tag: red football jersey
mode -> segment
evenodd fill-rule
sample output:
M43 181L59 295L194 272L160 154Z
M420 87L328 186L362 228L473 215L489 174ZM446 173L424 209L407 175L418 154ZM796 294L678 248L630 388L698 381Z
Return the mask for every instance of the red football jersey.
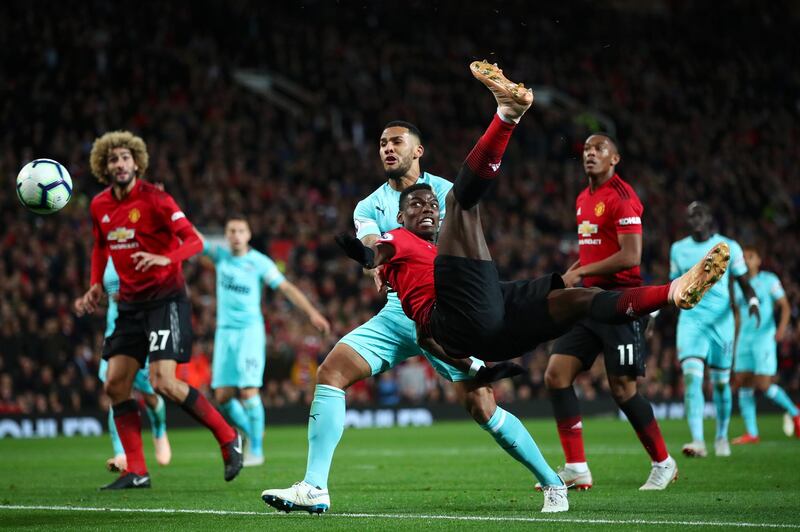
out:
M434 244L419 237L404 228L398 228L382 235L377 242L381 244L391 245L395 250L395 254L389 262L383 265L382 273L386 281L397 293L405 314L418 324L427 325L432 308L435 301L434 272L434 260L437 254L437 250Z
M134 252L143 251L164 256L179 247L180 243L177 233L192 226L171 196L150 183L139 179L129 194L121 201L116 198L109 187L94 197L90 206L94 237L100 253L93 253L93 261L100 260L102 264L92 264L92 285L102 281L102 275L108 255L112 258L120 279L120 301L132 302L159 299L176 295L185 289L181 261L175 261L166 266L153 266L144 272L135 270L135 264L131 256Z
M593 192L588 187L579 194L576 203L576 216L578 227L580 265L586 265L600 261L612 255L620 250L618 234L642 234L642 222L643 206L632 187L616 174ZM583 286L610 289L625 287L640 286L642 282L639 265L613 274L601 276L583 276Z

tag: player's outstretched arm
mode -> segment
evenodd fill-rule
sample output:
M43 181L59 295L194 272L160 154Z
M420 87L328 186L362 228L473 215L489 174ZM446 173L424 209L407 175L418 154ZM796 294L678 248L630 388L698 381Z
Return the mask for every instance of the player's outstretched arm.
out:
M335 239L337 243L345 252L349 257L368 269L372 269L386 263L394 256L395 250L393 246L387 243L365 245L361 240L350 234L344 233L336 236Z
M291 282L285 280L278 286L278 290L288 298L293 304L301 309L308 317L313 326L322 333L326 335L330 333L331 327L327 319L315 308L304 294Z

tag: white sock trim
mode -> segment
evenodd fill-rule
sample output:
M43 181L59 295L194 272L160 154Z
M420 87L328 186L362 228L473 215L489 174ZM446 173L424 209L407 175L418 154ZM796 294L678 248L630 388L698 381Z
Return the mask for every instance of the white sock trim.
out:
M574 462L572 463L568 462L564 465L569 468L573 470L578 473L583 473L588 472L589 468L587 462Z

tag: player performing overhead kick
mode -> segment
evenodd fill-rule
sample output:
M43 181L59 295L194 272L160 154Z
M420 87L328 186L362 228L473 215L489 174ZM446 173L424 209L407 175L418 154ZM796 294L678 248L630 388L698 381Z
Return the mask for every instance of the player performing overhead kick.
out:
M505 148L516 123L532 103L532 94L521 86L508 81L495 66L477 62L472 64L473 75L489 87L498 99L499 109L489 127L468 156L446 200L447 217L442 223L437 249L433 242L440 216L439 200L425 184L408 187L401 195L398 221L404 227L389 232L370 247L350 235L341 235L336 239L349 256L369 269L382 265L387 282L397 291L405 312L416 323L420 345L432 352L462 359L473 352L488 360L505 360L517 357L544 341L560 336L577 321L586 317L609 323L631 321L670 304L687 309L695 306L726 270L729 256L726 243L715 245L694 267L670 284L635 288L612 292L594 288L565 289L561 276L554 274L534 280L501 282L484 237L478 203L497 175Z
M487 369L481 360L471 359L443 361L419 348L414 322L404 314L396 292L390 291L385 305L377 315L345 336L326 357L317 374L317 384L310 412L308 431L308 460L304 479L285 489L267 489L262 494L263 501L279 510L292 511L326 512L330 507L328 479L334 452L343 433L345 416L345 389L364 378L389 370L411 357L421 355L427 358L439 375L452 382L459 400L478 424L489 433L501 448L531 471L546 488L544 512L567 511L568 505L562 481L546 462L530 434L518 418L496 404L492 389L487 383L503 376L503 369L496 366ZM387 179L383 185L357 205L354 214L357 238L366 245L373 245L382 233L399 227L398 212L401 191L416 184L428 184L439 203L443 203L453 183L420 169L420 160L424 153L420 131L409 122L395 121L386 125L380 139L379 152ZM500 106L509 114L515 112L505 103ZM443 219L446 213L443 208L439 213Z

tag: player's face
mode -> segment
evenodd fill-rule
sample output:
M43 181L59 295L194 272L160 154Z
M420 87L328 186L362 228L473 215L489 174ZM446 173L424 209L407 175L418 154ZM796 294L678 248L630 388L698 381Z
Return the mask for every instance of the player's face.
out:
M704 233L710 230L712 219L711 215L705 207L696 203L692 203L687 210L687 221L691 231L694 233Z
M388 128L383 131L379 144L379 153L387 179L393 179L397 180L407 174L414 164L422 155L423 149L416 136L410 133L406 128L397 126Z
M585 141L583 152L583 163L586 174L590 176L602 176L608 174L619 161L620 157L615 146L607 137L600 135L592 135Z
M243 220L230 220L226 225L225 232L225 236L233 252L238 252L243 251L247 249L251 236L249 225Z
M135 177L139 169L135 162L132 154L130 150L126 148L113 148L108 155L107 164L107 172L113 185L124 187L131 183Z
M432 191L426 190L418 190L409 194L405 201L405 207L398 215L398 222L411 232L422 238L432 240L438 231L440 215L440 208L438 200L436 196Z
M744 256L745 262L747 266L749 271L759 271L762 261L759 255L755 250L748 249L744 251Z

